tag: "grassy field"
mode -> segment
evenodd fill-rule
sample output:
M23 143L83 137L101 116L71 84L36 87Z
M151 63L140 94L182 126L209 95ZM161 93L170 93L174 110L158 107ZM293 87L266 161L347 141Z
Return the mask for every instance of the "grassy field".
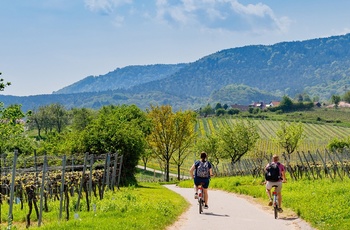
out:
M348 189L350 186L350 179L346 178L344 181L338 180L333 181L329 179L317 180L309 180L293 181L288 177L288 183L283 184L283 207L291 210L318 230L341 230L350 229L350 190ZM265 180L262 178L254 178L250 176L244 177L235 177L213 178L210 183L210 188L219 189L239 194L243 194L251 196L255 198L260 202L267 204L268 200L265 192L265 188L261 183ZM193 185L192 180L180 182L179 185L183 187L192 187Z
M31 216L32 218L31 229L96 229L116 230L121 229L125 230L130 229L153 229L157 230L162 229L174 222L176 219L189 205L184 198L181 197L157 183L140 183L139 187L134 187L122 188L118 191L113 192L111 191L107 192L103 200L94 199L92 203L93 210L89 212L85 211L86 207L83 202L81 207L82 211L75 213L72 205L70 213L71 217L69 221L63 220L67 214L63 213L63 219L59 221L59 201L49 203L49 212L43 214L43 221L40 228L39 228L36 216L34 210ZM14 221L11 229L25 229L25 218L29 208L26 205L23 210L20 210L20 205L16 204L14 208ZM1 215L2 219L1 229L8 229L7 217L8 205L4 203L2 206L2 211ZM75 198L71 199L75 202Z

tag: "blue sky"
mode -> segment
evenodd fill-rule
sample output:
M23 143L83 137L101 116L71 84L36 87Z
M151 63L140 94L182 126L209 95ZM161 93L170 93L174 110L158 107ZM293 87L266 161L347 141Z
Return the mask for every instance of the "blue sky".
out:
M224 49L259 44L274 44L279 42L303 40L350 33L350 0L262 0L258 1L238 0L3 0L0 4L0 67L1 77L13 84L0 93L7 95L25 96L51 93L91 75L98 76L129 65L170 64L193 62L205 56Z

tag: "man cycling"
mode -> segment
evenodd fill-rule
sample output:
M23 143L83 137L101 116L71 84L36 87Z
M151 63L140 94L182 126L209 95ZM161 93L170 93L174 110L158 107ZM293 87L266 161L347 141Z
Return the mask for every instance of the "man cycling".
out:
M284 165L279 162L279 156L277 155L273 155L272 160L272 162L266 165L265 170L267 172L270 166L273 164L277 165L279 172L278 178L275 180L268 180L270 179L266 178L266 192L270 200L269 201L268 205L272 207L272 203L271 190L274 185L278 186L276 189L278 200L279 206L278 210L280 213L283 212L283 209L281 208L282 204L282 196L281 192L282 188L282 182L284 183L286 182L285 169Z
M200 155L201 160L196 161L192 166L190 169L190 174L194 181L195 195L195 199L198 199L198 185L202 184L204 195L204 200L205 204L204 208L208 210L208 189L210 178L210 176L213 176L212 167L211 163L210 162L206 160L207 156L206 152L201 152L201 157Z

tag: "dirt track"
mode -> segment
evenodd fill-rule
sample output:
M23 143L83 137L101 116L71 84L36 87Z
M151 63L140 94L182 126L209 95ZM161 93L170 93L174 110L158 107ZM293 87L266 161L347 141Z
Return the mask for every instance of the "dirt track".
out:
M199 214L198 209L197 200L194 199L194 190L191 188L180 188L174 185L165 185L165 187L178 193L185 197L191 205L189 209L185 212L173 226L171 226L166 230L194 230L199 229L214 230L230 230L234 229L253 230L314 230L311 226L302 220L298 218L294 214L283 212L285 213L280 214L279 219L274 219L272 208L267 206L266 207L257 203L250 199L246 199L237 195L217 190L209 190L209 209L205 210L203 214Z

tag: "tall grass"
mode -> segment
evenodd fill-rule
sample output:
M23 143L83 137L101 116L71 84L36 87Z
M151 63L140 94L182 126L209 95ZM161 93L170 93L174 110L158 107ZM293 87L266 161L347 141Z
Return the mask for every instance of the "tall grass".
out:
M188 203L184 198L156 183L142 183L137 187L122 188L118 191L113 192L111 191L106 192L103 200L94 199L92 203L92 211L86 212L86 206L82 203L81 211L75 213L73 205L71 208L71 219L67 221L58 219L59 209L59 201L49 203L50 211L43 214L43 221L40 229L104 229L108 230L129 229L162 229L174 222L179 215L188 207ZM28 208L21 211L17 204L14 211L14 223L11 229L25 229L25 216L28 212ZM30 228L38 229L37 220L33 211L32 216L33 220ZM6 204L2 204L2 215L5 216ZM1 229L6 229L8 224L6 222L1 225ZM62 216L65 217L65 212Z
M319 230L341 230L350 229L350 179L346 178L345 180L333 180L329 179L317 180L307 180L293 181L289 179L287 183L283 184L283 188L282 192L283 196L283 207L290 209L303 219ZM213 178L210 183L210 188L214 188L236 193L248 195L259 199L268 202L267 196L265 192L265 188L262 183L265 179L261 178L254 178L251 176L246 176L242 177ZM180 182L179 185L183 187L192 187L194 183L190 180Z

